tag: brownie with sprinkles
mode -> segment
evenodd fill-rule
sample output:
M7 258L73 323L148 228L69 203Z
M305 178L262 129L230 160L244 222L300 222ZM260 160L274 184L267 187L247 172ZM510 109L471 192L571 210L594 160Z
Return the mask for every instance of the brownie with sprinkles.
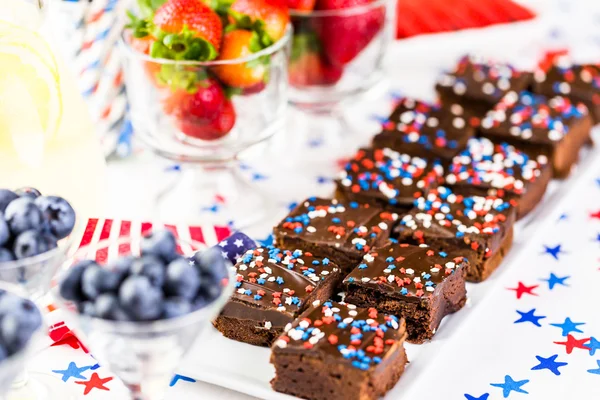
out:
M346 303L327 302L320 306L310 308L297 319L275 343L272 349L271 360L276 372L275 377L271 382L272 386L276 391L311 400L376 400L383 396L394 386L404 371L407 360L404 345L406 334L405 321L391 315L385 315L372 308L362 308Z
M552 164L555 177L566 177L578 158L579 151L583 145L590 141L590 136L592 121L585 103L574 103L566 97L556 96L549 98L526 91L520 92L509 92L481 121L481 134L494 140L505 141L519 146L526 151L530 148L536 149L541 146L546 148Z
M476 55L468 55L460 59L453 72L443 74L438 80L436 87L442 104L448 105L458 103L462 105L468 113L477 119L482 117L509 91L521 91L526 89L532 81L532 73L520 71L508 64L495 62ZM477 125L476 120L472 124Z
M312 197L298 205L295 209L274 228L274 234L277 245L291 250L300 249L311 253L316 256L328 258L342 268L343 272L348 272L371 248L383 245L388 241L393 228L399 217L396 213L390 212L369 204L364 204L353 201L349 202Z
M489 194L503 196L517 199L517 218L521 218L531 211L540 201L552 176L552 169L545 150L539 149L527 153L514 146L504 142L496 143L487 138L474 138L469 140L466 149L454 158L448 167L445 179L445 185L450 187L455 193L466 194Z
M373 148L390 148L397 151L419 157L438 157L444 159L450 159L465 147L467 140L474 135L474 129L467 121L463 108L460 104L453 104L442 107L437 104L432 104L409 98L402 98L389 118L383 125L383 130L373 138Z
M309 253L301 250L283 250L273 246L250 249L241 257L235 266L237 274L236 290L214 323L215 327L226 337L258 346L270 346L277 337L282 333L285 326L290 323L309 305L327 301L334 293L335 286L339 285L344 276L338 266L326 258L316 257Z
M337 196L343 199L379 205L381 207L395 209L406 209L410 208L414 199L414 193L420 190L427 190L438 185L443 178L443 168L440 160L430 160L397 152L388 148L381 149L360 149L341 172L337 184Z
M513 227L516 217L516 199L504 199L498 196L488 195L483 196L454 194L448 187L441 186L415 200L415 207L402 218L396 229L400 243L425 244L436 250L448 253L458 251L470 261L466 273L466 280L472 282L480 282L486 279L498 266L512 245L513 237Z
M346 291L346 301L364 307L375 307L381 312L401 316L406 319L409 342L421 343L432 338L444 317L461 309L466 301L465 273L468 268L468 261L463 257L444 252L437 252L426 246L393 243L372 251L365 255L360 263L344 280Z
M583 102L588 108L596 123L600 122L600 64L576 64L567 56L558 56L551 61L551 65L547 68L537 70L534 74L534 83L533 87L535 92L548 96L562 95L569 98L576 102Z

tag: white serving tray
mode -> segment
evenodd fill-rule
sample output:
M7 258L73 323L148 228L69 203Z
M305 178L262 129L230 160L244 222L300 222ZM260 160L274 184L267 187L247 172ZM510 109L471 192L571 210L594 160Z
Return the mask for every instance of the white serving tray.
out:
M418 383L422 377L429 376L427 371L435 365L432 360L438 359L453 347L453 343L463 339L462 334L472 329L477 329L479 308L485 307L490 294L502 288L500 278L523 265L523 260L529 252L539 252L540 245L535 234L543 231L556 221L558 209L566 209L567 196L575 187L583 185L600 172L600 147L582 150L580 161L568 179L559 181L553 179L543 200L531 214L515 225L515 241L509 254L504 260L499 269L485 282L477 284L467 283L468 298L467 305L460 311L444 319L434 338L431 342L421 345L405 344L410 363L397 385L391 390L385 398L399 400L412 400L422 388ZM214 329L210 330L192 349L180 367L180 372L193 378L267 400L282 400L295 398L272 390L269 383L274 375L274 368L269 362L270 350L227 339ZM594 137L600 135L600 130L596 129Z

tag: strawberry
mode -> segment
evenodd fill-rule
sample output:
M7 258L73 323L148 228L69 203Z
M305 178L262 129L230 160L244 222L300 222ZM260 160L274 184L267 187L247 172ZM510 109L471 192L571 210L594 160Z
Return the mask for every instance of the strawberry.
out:
M264 82L267 72L267 67L264 60L259 59L243 63L236 63L214 67L213 71L222 82L231 87L243 89L252 87ZM236 29L225 34L224 36L219 60L232 60L243 57L246 57L262 49L259 36L256 32L240 29Z
M234 24L239 18L239 14L248 16L253 21L262 21L264 24L264 29L273 43L283 37L290 19L288 10L286 0L235 0L230 9L231 19ZM240 26L240 28L249 28L246 26Z
M220 47L223 28L221 19L217 13L200 0L169 0L157 9L153 19L154 26L159 29L161 33L160 41L161 47L153 46L151 55L166 58L204 61L216 58ZM210 48L205 48L208 43Z
M300 11L311 11L315 8L316 0L287 0L287 5L289 9Z
M382 5L363 12L354 14L322 17L315 28L320 39L323 51L331 64L337 66L342 66L352 61L373 39L379 33L383 30L385 19L385 7ZM315 10L337 10L369 5L372 0L318 0Z
M339 81L343 73L343 68L331 65L322 55L318 39L313 32L309 31L295 34L292 43L292 51L288 68L289 78L290 84L297 87L314 86L314 85L327 86L333 85Z
M318 86L329 86L334 85L339 81L343 74L343 68L332 66L317 53L311 52L307 52L302 55L296 60L290 62L288 69L290 84L295 87Z
M231 130L235 122L235 113L232 103L227 97L223 88L214 78L209 78L197 83L195 88L191 90L178 90L170 94L163 102L163 108L166 113L174 117L180 130L187 135L196 138L206 140L214 140L223 137Z

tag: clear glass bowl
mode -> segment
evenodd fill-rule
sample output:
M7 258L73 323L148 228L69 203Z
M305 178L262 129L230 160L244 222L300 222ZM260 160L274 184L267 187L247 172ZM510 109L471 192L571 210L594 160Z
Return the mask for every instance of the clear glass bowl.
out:
M287 66L292 32L290 25L284 37L268 48L239 59L204 62L177 61L153 58L134 49L130 44L131 34L125 31L121 41L127 90L132 120L136 135L144 144L161 157L180 163L181 174L166 187L160 189L155 201L155 214L164 220L189 223L211 223L217 225L232 225L238 228L246 227L262 219L269 210L271 201L240 175L236 167L239 153L269 138L284 127L288 85ZM224 85L223 75L238 77L240 68L258 69L262 78L261 83L246 87ZM201 101L202 106L198 106L188 90L182 88L190 82L207 82L196 92L207 91L207 98L222 98L224 89L231 94L229 101L212 103ZM213 212L218 205L219 212Z
M0 398L4 399L4 396L9 393L14 386L15 382L24 382L26 377L25 370L27 362L35 352L35 344L39 342L43 337L43 325L37 331L31 338L25 347L20 351L0 362ZM27 294L18 286L9 284L5 282L0 282L0 289L18 296L26 298Z
M360 95L377 85L383 78L383 60L393 35L392 31L395 23L395 0L376 0L371 3L350 8L335 10L320 10L308 12L290 10L291 21L294 28L291 57L289 65L290 87L290 101L293 105L310 110L330 109L340 102Z
M229 278L220 295L210 303L198 310L181 317L150 322L119 322L90 317L79 313L76 306L61 297L57 286L52 292L61 308L65 313L65 320L77 335L90 349L93 356L120 378L130 391L132 400L162 400L171 379L182 358L194 343L211 324L233 292L235 281L232 269L228 268ZM103 265L112 261L112 256L139 255L139 246L128 238L117 241L103 241L94 246L81 248L65 263L63 275L73 265L84 259L95 259ZM181 250L202 248L204 245L177 241ZM99 253L109 256L99 260L95 256ZM191 256L192 252L184 255Z

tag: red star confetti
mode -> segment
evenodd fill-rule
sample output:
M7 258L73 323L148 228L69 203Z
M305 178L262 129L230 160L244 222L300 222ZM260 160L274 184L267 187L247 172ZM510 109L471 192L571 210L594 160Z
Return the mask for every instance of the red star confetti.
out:
M566 352L567 354L571 354L573 352L574 348L584 349L585 350L589 350L589 347L585 346L584 343L586 343L591 339L589 338L577 339L570 334L568 334L567 339L565 342L554 342L555 344L564 345L565 345Z
M85 386L84 393L82 394L86 395L89 394L91 390L95 388L102 390L109 391L111 390L103 385L113 379L113 377L104 378L100 378L97 373L93 373L88 381L75 381L76 384L80 384Z
M590 213L590 218L593 219L600 219L600 210L598 210L598 211Z
M515 288L506 288L509 290L515 291L516 293L517 299L520 299L523 295L524 294L528 294L533 296L537 296L537 294L532 291L540 285L525 286L522 282L518 281L518 286Z
M69 346L74 349L82 349L85 353L89 353L87 349L64 323L65 322L59 322L59 323L52 325L49 330L49 335L54 343L50 346L60 346L65 345Z

